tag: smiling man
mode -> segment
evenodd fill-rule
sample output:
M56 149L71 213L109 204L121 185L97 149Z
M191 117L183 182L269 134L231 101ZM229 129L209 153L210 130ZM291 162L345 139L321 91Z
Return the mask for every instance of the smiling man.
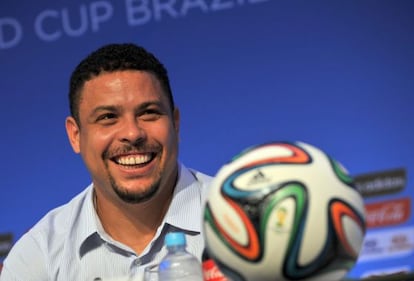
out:
M174 102L166 70L156 57L141 47L133 44L109 44L93 52L78 65L71 76L69 95L71 116L66 118L66 130L74 152L80 154L91 175L92 183L81 193L66 204L51 211L17 242L6 259L0 281L21 280L136 280L141 280L144 267L158 262L166 253L163 243L165 234L170 231L183 231L187 236L188 250L201 259L204 243L201 231L201 215L203 198L212 177L185 167L178 159L180 113Z

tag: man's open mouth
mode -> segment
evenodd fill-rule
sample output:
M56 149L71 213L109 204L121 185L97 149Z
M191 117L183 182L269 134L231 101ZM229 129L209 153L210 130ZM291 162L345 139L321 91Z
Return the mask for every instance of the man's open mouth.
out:
M126 166L130 166L143 165L150 162L155 156L155 153L145 153L147 154L142 154L130 155L120 156L112 158L112 160L116 163L120 165Z

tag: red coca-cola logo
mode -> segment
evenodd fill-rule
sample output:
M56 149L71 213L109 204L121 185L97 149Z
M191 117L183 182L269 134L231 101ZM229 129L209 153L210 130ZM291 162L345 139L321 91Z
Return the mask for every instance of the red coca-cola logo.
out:
M410 213L410 198L402 198L404 199L389 200L376 203L368 204L365 206L366 210L366 223L368 228L381 227L385 226L389 226L403 223L409 219Z
M210 259L205 261L204 261L202 267L203 265L203 271L204 281L228 281L228 280L219 269L218 267L212 259Z

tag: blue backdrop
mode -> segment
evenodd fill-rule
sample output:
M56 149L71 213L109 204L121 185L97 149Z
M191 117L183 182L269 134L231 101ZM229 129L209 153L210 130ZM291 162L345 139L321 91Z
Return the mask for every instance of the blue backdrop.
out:
M67 91L69 75L81 58L103 43L131 41L145 46L160 58L169 70L174 94L182 115L180 159L187 165L214 175L220 167L239 151L251 145L272 140L301 140L320 147L343 163L353 175L404 166L408 173L407 189L414 187L410 175L414 167L413 93L414 89L414 1L349 0L345 1L205 0L65 0L61 1L3 0L0 4L0 119L3 123L1 138L3 164L1 169L0 232L13 232L16 240L50 209L64 203L88 185L90 179L79 156L72 153L64 128L64 120L68 113Z

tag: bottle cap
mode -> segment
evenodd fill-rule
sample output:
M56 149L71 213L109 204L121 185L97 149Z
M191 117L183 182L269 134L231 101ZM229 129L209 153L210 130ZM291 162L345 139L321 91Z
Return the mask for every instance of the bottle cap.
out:
M167 233L165 237L165 244L167 247L172 246L179 246L186 245L186 239L184 233L180 232L169 232L171 233Z

